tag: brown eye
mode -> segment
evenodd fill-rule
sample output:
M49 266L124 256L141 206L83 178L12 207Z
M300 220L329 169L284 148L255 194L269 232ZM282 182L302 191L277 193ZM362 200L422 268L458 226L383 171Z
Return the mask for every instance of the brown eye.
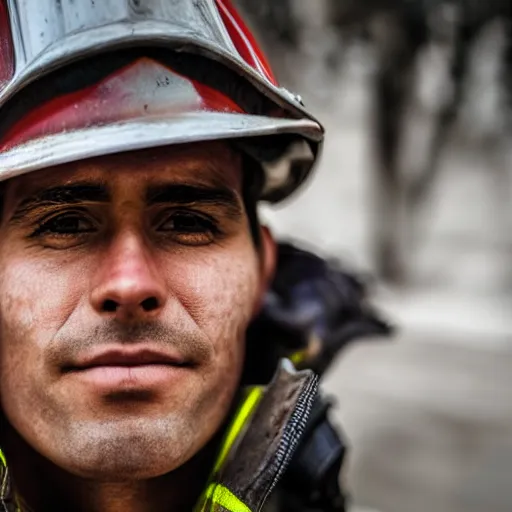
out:
M176 211L166 218L164 222L159 225L158 231L169 234L171 238L178 242L187 245L205 245L213 241L214 237L219 231L214 221L206 216L188 212Z
M67 213L54 217L42 223L32 235L34 237L43 235L68 236L77 235L94 232L95 228L94 224L86 217L75 213L71 214Z
M163 223L160 226L159 230L164 231L175 231L189 233L214 232L216 229L214 222L202 216L195 214L184 212L175 212Z

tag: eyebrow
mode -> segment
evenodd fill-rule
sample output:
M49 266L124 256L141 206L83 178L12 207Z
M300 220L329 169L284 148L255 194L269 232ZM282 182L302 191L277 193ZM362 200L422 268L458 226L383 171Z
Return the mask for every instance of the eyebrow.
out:
M226 187L219 187L213 188L200 185L176 184L160 184L150 186L146 194L146 202L148 206L164 204L179 204L183 205L197 203L214 205L226 208L231 216L235 217L241 215L242 209L236 194L230 189ZM111 201L111 195L106 185L86 182L81 182L70 185L58 186L40 190L21 201L8 222L16 222L36 209L48 206L78 204L84 202L106 203Z
M161 184L149 186L146 196L146 201L149 206L164 204L179 204L183 205L196 203L207 204L223 207L227 209L231 215L236 216L240 215L242 211L241 205L236 193L229 188L225 187L218 187L214 188L206 186L182 184Z
M111 196L106 186L100 184L84 182L79 182L71 185L57 186L40 190L22 200L15 210L9 221L17 221L34 210L46 206L74 204L85 202L105 203L111 201Z

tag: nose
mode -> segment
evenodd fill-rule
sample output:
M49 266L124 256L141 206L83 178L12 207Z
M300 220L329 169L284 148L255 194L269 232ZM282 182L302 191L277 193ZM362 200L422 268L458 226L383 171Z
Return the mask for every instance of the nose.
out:
M116 319L122 321L139 321L148 320L158 315L164 306L166 299L165 283L148 249L141 238L135 234L126 233L116 237L103 254L102 260L97 271L91 293L90 301L94 310L102 316Z

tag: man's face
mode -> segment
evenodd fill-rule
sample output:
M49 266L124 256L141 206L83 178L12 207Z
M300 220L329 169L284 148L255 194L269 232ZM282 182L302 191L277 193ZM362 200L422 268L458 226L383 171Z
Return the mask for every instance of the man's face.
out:
M243 362L245 331L261 299L263 278L241 197L241 166L239 158L220 142L102 158L42 171L11 180L6 186L3 217L0 232L0 403L9 422L31 447L60 467L77 475L94 478L144 478L162 475L182 465L210 441L226 417L239 382Z

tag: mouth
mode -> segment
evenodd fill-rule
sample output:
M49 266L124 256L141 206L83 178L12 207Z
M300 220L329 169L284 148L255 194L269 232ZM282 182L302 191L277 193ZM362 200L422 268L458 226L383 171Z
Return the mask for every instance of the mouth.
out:
M93 355L63 368L64 373L84 371L100 367L135 367L140 366L165 365L177 367L183 367L192 366L192 363L180 355L151 350L144 348L143 349L119 350L120 349L107 350L95 355Z
M84 359L63 368L63 373L74 376L83 382L96 388L109 391L128 389L150 389L167 385L185 370L194 367L193 363L179 354L150 350L146 348L134 348L130 350L124 349L107 350Z

